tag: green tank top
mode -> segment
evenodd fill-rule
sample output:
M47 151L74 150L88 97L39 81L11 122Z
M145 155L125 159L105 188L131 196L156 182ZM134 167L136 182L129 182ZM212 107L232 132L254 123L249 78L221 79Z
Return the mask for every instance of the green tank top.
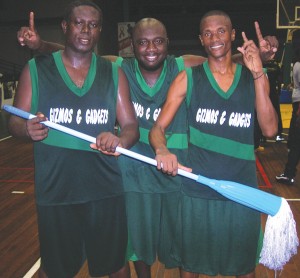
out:
M104 131L114 132L116 117L116 101L118 81L117 66L93 54L91 65L83 87L79 88L72 82L64 66L60 51L49 55L43 55L31 60L29 64L33 90L32 99L32 113L40 111L51 121L94 137ZM34 143L35 175L35 187L37 203L43 205L80 203L97 200L123 194L123 188L119 166L115 157L105 155L90 149L89 142L55 130L50 129L48 137L43 141Z
M180 71L184 69L184 62L182 57L178 58L171 56L167 56L163 66L162 72L155 85L151 88L148 86L139 69L137 60L132 58L130 59L120 59L116 62L120 64L126 75L130 85L131 99L133 103L139 124L140 135L140 139L131 150L154 159L155 155L149 143L148 138L149 132L157 118L166 99L168 89L171 83ZM121 160L125 191L144 192L142 193L152 192L159 193L177 191L181 186L181 177L171 177L161 173L154 166L150 166L144 163L123 157L119 159ZM187 152L187 123L186 106L185 102L180 108L172 124L166 131L167 141L167 145L170 150L178 156L178 161L185 165Z
M189 135L190 140L188 156L188 166L192 168L194 173L210 178L221 180L228 180L244 184L253 187L257 187L256 168L253 142L254 140L253 132L254 124L254 108L255 94L253 80L251 73L244 67L237 65L234 79L232 84L227 93L221 90L213 76L210 70L207 61L201 66L187 70L188 82L187 101L188 105ZM195 197L213 199L223 199L224 197L212 189L207 186L194 181L187 178L183 178L183 190L187 195Z

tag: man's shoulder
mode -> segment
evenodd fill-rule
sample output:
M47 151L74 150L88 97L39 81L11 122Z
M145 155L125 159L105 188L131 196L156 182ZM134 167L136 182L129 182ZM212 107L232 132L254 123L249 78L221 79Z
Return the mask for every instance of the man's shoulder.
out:
M53 57L52 53L44 53L46 54L42 53L40 53L36 55L33 57L33 59L41 61L49 59L53 59Z

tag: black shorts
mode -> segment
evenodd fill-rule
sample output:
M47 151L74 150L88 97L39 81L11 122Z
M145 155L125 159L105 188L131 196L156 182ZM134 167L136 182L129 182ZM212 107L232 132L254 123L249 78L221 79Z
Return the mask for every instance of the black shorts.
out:
M127 242L127 224L124 197L120 196L81 204L50 206L37 206L39 232L41 261L42 268L49 277L58 278L73 277L78 273L84 262L87 258L89 270L91 276L103 276L117 271L124 266Z

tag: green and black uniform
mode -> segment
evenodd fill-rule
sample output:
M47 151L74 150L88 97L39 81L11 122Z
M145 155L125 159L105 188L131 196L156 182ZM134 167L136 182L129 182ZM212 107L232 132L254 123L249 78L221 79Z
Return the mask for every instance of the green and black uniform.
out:
M189 127L189 143L188 162L187 166L192 168L193 172L213 179L234 181L252 187L257 188L256 168L253 141L255 91L252 75L245 67L237 64L233 83L227 92L222 91L213 76L206 61L203 65L187 70L188 82L187 98ZM183 184L180 208L176 236L172 250L173 255L180 263L182 268L187 271L209 275L243 275L254 271L256 260L257 246L260 229L260 213L227 199L209 187L187 178L183 178Z
M90 143L55 130L50 129L48 136L44 141L34 143L35 175L35 189L37 206L42 265L49 277L70 277L75 275L79 270L86 256L88 261L91 276L102 276L117 271L124 265L127 240L127 227L126 222L124 192L119 166L115 157L104 155L89 148ZM106 131L114 132L116 117L116 104L118 81L118 66L107 61L93 54L89 71L84 84L82 88L78 88L71 80L64 66L60 52L56 52L51 55L40 56L29 61L32 86L32 113L41 112L51 121L95 137L100 133ZM64 265L68 265L68 269L63 269Z
M170 251L172 236L174 230L178 204L178 198L181 186L181 177L173 177L163 174L153 166L129 158L123 157L120 158L126 196L126 200L129 234L132 249L137 258L150 265L155 261L156 257L168 267L172 267L176 266L174 261L170 258ZM157 118L166 98L168 89L171 83L180 71L184 69L184 62L182 57L176 58L172 56L168 56L164 62L162 73L154 86L150 88L145 81L139 69L138 63L136 59L126 59L118 58L118 61L125 73L129 82L131 97L139 123L140 139L131 150L154 159L155 155L148 141L148 135L150 130ZM167 138L167 144L171 151L177 155L179 162L185 164L187 149L187 128L186 107L183 103L173 123L166 132Z

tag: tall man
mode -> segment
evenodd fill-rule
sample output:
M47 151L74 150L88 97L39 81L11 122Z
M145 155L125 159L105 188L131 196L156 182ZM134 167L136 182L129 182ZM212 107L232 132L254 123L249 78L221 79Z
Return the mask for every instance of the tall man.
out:
M246 67L233 63L231 57L231 44L235 37L235 33L228 15L221 11L211 11L204 15L200 23L200 39L209 59L203 65L181 72L171 85L166 102L150 133L150 141L156 154L157 168L171 175L176 175L178 168L178 159L167 149L166 138L166 131L183 102L187 102L189 131L188 166L192 167L194 172L214 179L229 180L257 187L254 150L253 145L254 108L256 108L259 123L265 136L270 137L277 133L277 117L269 97L269 86L267 78L264 73L258 51L253 41L248 41L243 32L244 45L239 49L243 54ZM182 192L179 207L178 224L173 238L172 255L180 264L182 277L197 277L199 273L215 276L219 274L242 277L254 277L258 239L260 228L260 213L240 205L225 198L215 191L192 180L184 178Z
M89 144L81 140L48 128L41 123L47 119L97 137L97 147L105 153L114 154L116 146L129 148L139 139L138 126L129 92L128 82L122 70L103 58L98 57L92 52L99 39L102 25L102 10L92 2L82 0L73 2L67 7L62 26L65 37L65 49L61 52L41 56L29 61L22 72L14 102L15 107L38 114L36 118L27 121L12 115L9 122L9 130L15 136L34 142L35 175L35 188L37 207L41 262L40 277L74 277L87 257L90 274L92 276L128 277L128 267L125 263L125 255L127 244L127 224L123 186L119 166L114 156L100 153L90 149ZM114 127L117 119L121 130L119 138L114 135Z

